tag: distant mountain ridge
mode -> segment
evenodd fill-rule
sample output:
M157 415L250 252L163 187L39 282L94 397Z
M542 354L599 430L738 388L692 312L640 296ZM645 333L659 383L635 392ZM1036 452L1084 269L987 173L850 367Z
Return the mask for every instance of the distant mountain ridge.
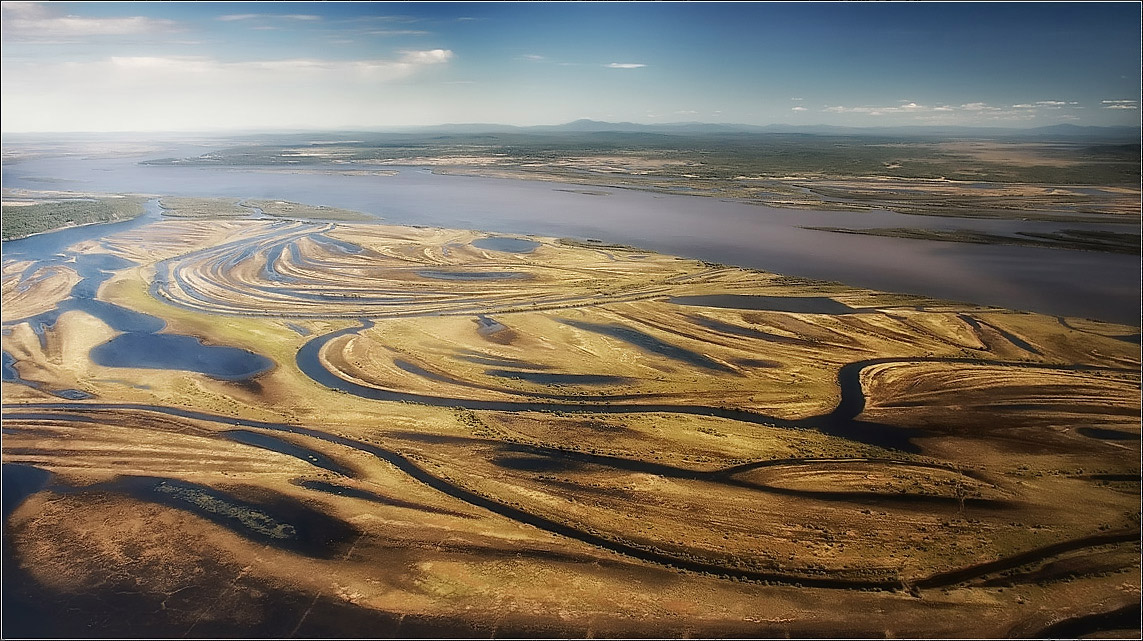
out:
M406 133L475 134L516 133L644 133L690 135L753 133L768 133L826 135L893 135L950 137L973 136L1099 138L1104 139L1140 138L1140 127L1118 126L1086 126L1063 124L1028 128L962 126L901 126L855 127L828 125L795 125L785 124L755 125L694 122L680 122L657 124L643 124L628 122L609 122L586 119L555 125L520 126L486 123L463 123L393 128L385 130Z

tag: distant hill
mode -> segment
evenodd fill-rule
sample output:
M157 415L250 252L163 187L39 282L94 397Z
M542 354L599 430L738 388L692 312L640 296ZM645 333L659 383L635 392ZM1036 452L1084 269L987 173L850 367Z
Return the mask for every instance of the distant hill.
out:
M755 125L691 122L682 122L658 124L643 124L627 122L609 122L586 119L582 119L558 125L519 126L473 123L394 128L388 131L425 134L430 133L461 135L508 133L645 133L687 135L700 135L750 133L779 133L783 134L901 136L941 137L1068 138L1109 140L1140 139L1140 127L1106 127L1065 124L1028 128L941 126L852 127L826 125L793 125L787 124Z

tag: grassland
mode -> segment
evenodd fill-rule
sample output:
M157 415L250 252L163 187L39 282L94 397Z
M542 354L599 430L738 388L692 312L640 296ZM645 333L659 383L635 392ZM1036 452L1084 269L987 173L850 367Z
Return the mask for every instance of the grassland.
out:
M23 264L4 264L4 348L21 380L3 382L5 487L24 487L27 497L8 517L4 600L9 630L56 636L711 636L1034 637L1053 630L1137 634L1139 597L1139 328L890 294L728 267L598 243L531 237L512 252L480 248L485 234L466 230L227 218L172 217L70 249L81 256L109 252L134 263L107 276L96 297L105 304L163 319L166 332L265 355L275 366L249 379L225 380L187 370L97 365L88 353L120 334L101 307L64 311L52 326L36 327L27 318L64 299L75 276L64 265L29 274ZM60 399L63 390L79 390L87 399Z

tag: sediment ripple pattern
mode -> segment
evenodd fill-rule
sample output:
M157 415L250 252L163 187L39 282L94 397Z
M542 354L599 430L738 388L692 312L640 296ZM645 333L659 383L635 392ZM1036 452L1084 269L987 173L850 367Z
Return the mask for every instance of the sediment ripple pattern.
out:
M221 314L301 318L377 318L536 309L639 299L665 294L666 286L644 282L637 287L620 287L621 291L599 292L599 284L625 275L624 269L609 270L607 266L525 265L468 245L463 239L427 249L414 243L356 244L334 237L332 225L279 224L227 243L159 262L151 294L185 308Z

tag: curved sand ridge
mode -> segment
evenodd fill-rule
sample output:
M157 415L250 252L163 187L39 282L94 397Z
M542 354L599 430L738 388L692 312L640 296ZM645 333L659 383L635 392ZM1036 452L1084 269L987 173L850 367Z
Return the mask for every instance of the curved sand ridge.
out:
M482 236L473 232L385 227L337 228L332 225L274 224L267 230L256 227L245 237L158 263L152 294L183 307L210 313L301 318L384 318L402 316L489 313L525 308L539 309L645 298L665 293L664 282L685 272L677 268L662 270L664 264L678 263L677 259L643 255L629 259L610 253L590 252L598 261L583 263L582 252L548 242L533 250L534 260L523 260L520 253L481 249L471 244ZM648 279L654 269L665 275Z

